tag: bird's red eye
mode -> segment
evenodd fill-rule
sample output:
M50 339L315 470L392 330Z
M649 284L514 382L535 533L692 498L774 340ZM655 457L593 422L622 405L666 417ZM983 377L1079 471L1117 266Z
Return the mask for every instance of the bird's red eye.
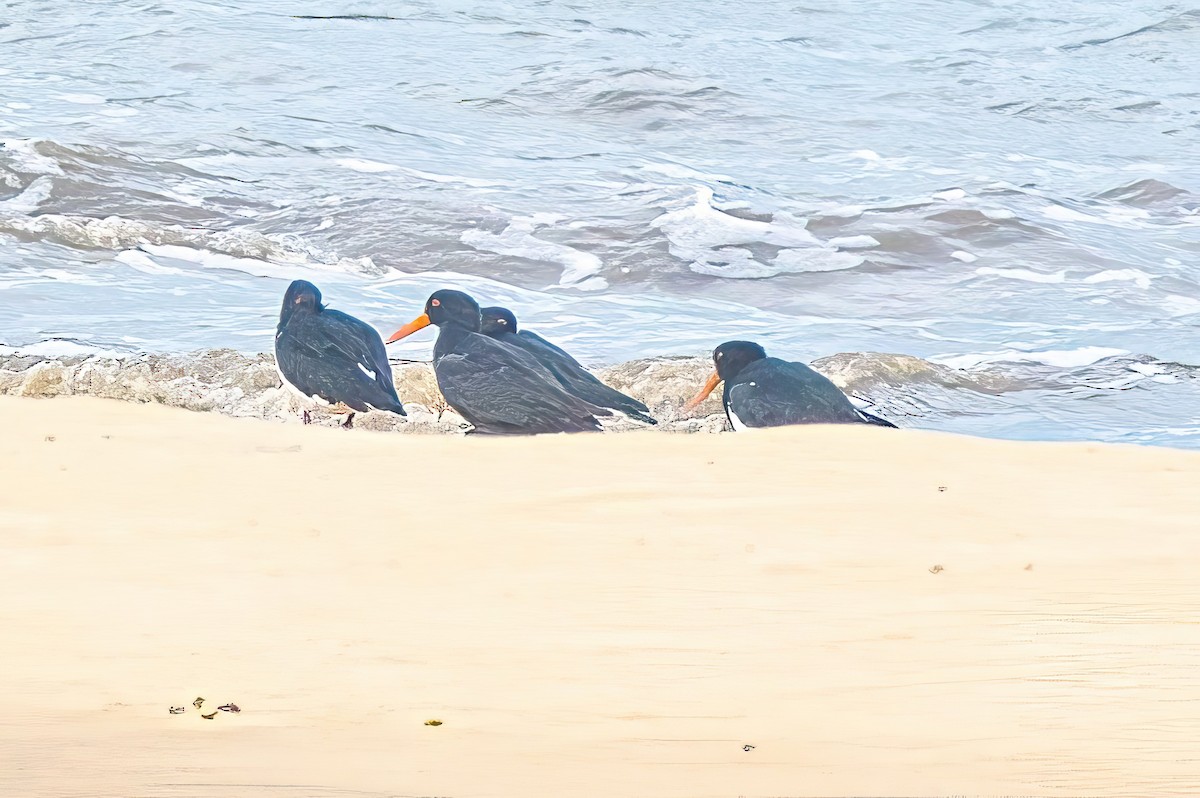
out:
M441 304L440 300L436 299L434 299L430 302L432 306L437 307L441 305Z

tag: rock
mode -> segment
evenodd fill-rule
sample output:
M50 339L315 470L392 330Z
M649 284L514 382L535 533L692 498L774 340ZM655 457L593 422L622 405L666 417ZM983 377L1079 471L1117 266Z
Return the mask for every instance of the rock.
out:
M164 405L196 411L300 424L299 400L281 384L271 354L245 355L229 348L174 355L146 354L121 359L0 355L0 394L39 397L82 395ZM601 421L611 431L653 430L676 433L719 433L727 429L718 389L687 418L681 406L699 391L712 371L709 358L672 356L639 359L597 370L598 378L647 404L660 425L651 428L616 416ZM813 365L844 388L862 393L925 381L982 391L1003 390L1004 376L984 371L963 371L905 355L855 352L821 359ZM409 414L406 419L385 413L359 413L353 422L356 428L417 434L458 434L468 425L444 402L430 364L421 362L393 363L394 382ZM345 417L316 409L312 414L313 423L330 426L340 424Z

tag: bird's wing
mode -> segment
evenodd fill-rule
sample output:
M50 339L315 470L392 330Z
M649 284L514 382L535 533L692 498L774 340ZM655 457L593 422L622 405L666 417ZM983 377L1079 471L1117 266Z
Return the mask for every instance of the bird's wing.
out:
M728 399L736 415L748 426L757 427L812 423L856 423L864 420L846 396L827 378L803 364L778 360L772 358L749 367L738 381L730 387Z
M535 432L576 431L598 427L591 406L566 392L557 383L545 377L537 370L528 367L512 348L479 336L495 346L484 345L473 341L438 359L434 366L440 388L448 403L476 427Z
M518 336L525 338L530 341L535 342L541 347L552 351L558 354L561 358L579 368L583 368L581 364L566 351L537 334L528 330L523 329L518 332Z
M359 320L337 311L325 311L315 316L294 320L282 332L276 347L281 369L304 394L318 396L331 403L343 403L357 410L366 411L371 407L402 413L402 406L396 394L391 370L382 341L377 331Z
M645 404L609 386L587 370L575 359L563 350L535 334L523 330L518 335L518 343L544 365L569 392L593 404L640 416L649 410Z
M369 378L373 379L390 392L394 392L394 381L385 346L379 333L376 329L356 318L335 310L326 310L318 317L326 334L324 338L326 347L336 351L353 360Z

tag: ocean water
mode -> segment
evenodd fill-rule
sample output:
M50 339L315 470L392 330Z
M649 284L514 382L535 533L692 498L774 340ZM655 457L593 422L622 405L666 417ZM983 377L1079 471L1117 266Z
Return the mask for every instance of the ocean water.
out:
M893 352L964 370L965 379L945 379L945 369L881 375L869 397L902 425L1014 438L1111 440L1200 447L1200 46L1200 8L1183 3L983 0L711 3L213 1L84 2L16 0L0 21L0 352L85 353L183 352L221 347L267 352L286 281L302 276L320 285L327 302L389 331L419 313L428 292L451 285L514 309L522 321L595 363L666 354L699 354L732 337L759 340L778 356L807 360L836 353ZM397 355L428 358L430 335L404 342Z

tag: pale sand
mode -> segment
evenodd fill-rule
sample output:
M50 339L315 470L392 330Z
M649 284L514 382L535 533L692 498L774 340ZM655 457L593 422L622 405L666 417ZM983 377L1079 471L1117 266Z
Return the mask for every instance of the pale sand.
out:
M873 428L808 428L722 436L604 435L512 440L415 437L281 425L92 399L0 399L0 796L781 796L884 794L1182 795L1200 793L1200 454L1148 448L1013 443ZM206 722L189 703L198 695L244 708Z

